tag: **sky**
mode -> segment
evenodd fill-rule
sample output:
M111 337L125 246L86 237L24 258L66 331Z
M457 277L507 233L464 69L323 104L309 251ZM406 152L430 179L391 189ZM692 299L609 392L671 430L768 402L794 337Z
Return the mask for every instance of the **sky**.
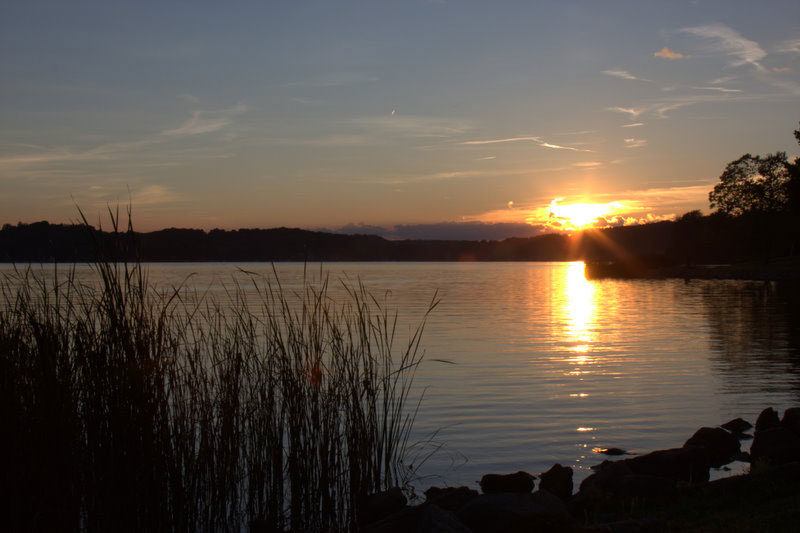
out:
M800 2L673 1L667 2L463 2L459 1L279 2L53 2L5 0L0 7L0 223L77 221L79 206L91 220L100 220L108 206L132 204L135 229L147 231L168 227L225 228L281 226L381 234L395 238L503 238L594 225L618 225L670 218L698 208L708 213L708 194L727 163L746 153L799 152L792 134L800 119Z

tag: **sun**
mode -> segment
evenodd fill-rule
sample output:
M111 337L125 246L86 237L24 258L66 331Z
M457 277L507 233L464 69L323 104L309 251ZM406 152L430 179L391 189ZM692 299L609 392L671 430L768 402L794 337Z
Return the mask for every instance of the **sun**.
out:
M557 203L563 199L557 198L551 202L548 208L551 217L558 219L569 229L582 229L588 227L599 218L611 213L613 206L612 204L591 203L579 203L560 205Z

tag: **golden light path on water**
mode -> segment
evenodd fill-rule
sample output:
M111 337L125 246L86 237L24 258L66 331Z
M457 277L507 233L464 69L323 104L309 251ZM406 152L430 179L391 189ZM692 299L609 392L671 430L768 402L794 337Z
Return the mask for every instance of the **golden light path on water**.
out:
M570 361L580 364L592 361L589 353L591 344L594 340L593 323L595 303L595 286L584 278L584 262L574 262L567 267L566 278L564 288L564 307L563 312L568 320L564 331L568 339L573 345L570 350L582 355L577 355Z
M571 367L569 375L576 377L579 385L582 380L582 376L590 371L590 366L596 362L591 351L593 342L595 341L594 322L596 287L585 278L585 266L583 262L574 262L568 266L565 275L563 306L562 312L566 319L564 331L571 355L565 358L565 362ZM594 436L590 437L580 437L576 445L584 450L593 447ZM580 434L592 434L596 428L580 426L575 429ZM570 394L571 398L580 399L588 397L587 393L581 391ZM583 453L575 460L580 463L586 460L587 456Z

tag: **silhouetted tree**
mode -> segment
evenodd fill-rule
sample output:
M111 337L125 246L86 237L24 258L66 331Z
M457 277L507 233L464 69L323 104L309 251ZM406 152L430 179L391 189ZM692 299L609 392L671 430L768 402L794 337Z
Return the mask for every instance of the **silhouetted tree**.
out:
M800 211L800 157L790 162L785 152L777 152L763 157L747 154L728 164L720 177L720 181L709 195L710 206L725 214L738 215L749 213L773 213L791 211L796 213ZM794 130L794 135L800 144L800 130Z
M789 206L791 211L795 214L800 214L800 157L798 157L789 165L790 179L788 188L789 194ZM799 145L800 143L800 129L794 131L794 135Z
M720 181L709 195L710 206L725 214L738 215L754 212L768 213L788 210L789 203L790 164L785 152L778 152L764 157L747 154L728 164L720 177Z

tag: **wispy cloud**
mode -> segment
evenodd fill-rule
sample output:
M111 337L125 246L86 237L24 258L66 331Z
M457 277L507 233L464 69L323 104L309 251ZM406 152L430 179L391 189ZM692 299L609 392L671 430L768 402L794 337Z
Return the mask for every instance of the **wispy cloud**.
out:
M492 160L496 159L496 156L487 156L483 157L477 158L477 160Z
M606 108L610 111L627 114L633 119L637 119L640 115L647 114L659 118L667 118L669 112L698 102L700 100L685 99L662 102L658 102L644 106L634 108L618 107L614 107Z
M720 84L727 83L736 79L736 77L734 76L727 76L723 77L717 78L708 82L708 83L712 85L716 85Z
M709 51L723 53L734 58L730 65L739 66L749 64L760 70L764 67L758 62L767 55L757 42L747 39L733 29L723 24L713 24L682 28L680 31L711 41Z
M645 124L642 122L635 122L637 123L632 123L621 125L621 127L626 128L630 128L643 126Z
M688 56L670 49L665 46L661 50L654 52L654 56L657 57L673 60L674 59L679 59L688 57Z
M362 117L354 119L350 122L357 127L368 131L372 134L392 135L421 138L448 138L464 134L473 129L474 125L471 121L459 119L407 115L397 114L391 115L381 115Z
M46 148L39 146L27 146L15 154L0 156L0 168L68 162L83 162L117 160L134 155L140 156L144 153L154 157L156 148L181 135L196 135L220 130L233 123L233 117L246 111L246 106L239 104L234 107L218 111L195 111L189 120L177 128L163 131L159 134L155 134L136 140L104 143L90 148L62 147L54 148ZM230 157L232 154L211 154L204 150L202 157ZM185 154L193 149L183 147L180 152ZM170 149L170 155L176 152ZM146 162L140 161L140 165Z
M792 71L792 68L788 67L773 67L769 69L774 72L788 72Z
M776 51L780 53L796 53L800 54L800 39L794 39L792 40L786 40L782 42L777 46Z
M162 185L153 184L142 187L141 189L132 193L131 195L134 205L152 205L173 202L179 199L179 195L178 195L170 189Z
M644 139L626 138L624 140L626 148L637 148L641 147L646 146L648 141Z
M644 81L648 82L652 80L650 80L636 76L632 74L625 70L619 69L608 69L601 72L606 75L623 79L630 80Z
M739 89L733 89L721 87L711 86L693 86L692 89L700 90L704 90L715 91L725 93L742 93L743 91Z
M461 144L468 145L484 145L491 144L510 143L514 142L527 141L539 143L543 142L542 138L537 136L521 136L519 137L515 137L495 139L483 140L475 140L462 142Z
M607 110L621 113L628 114L635 119L641 114L648 110L645 108L633 108L615 107L611 107Z
M507 143L522 142L532 142L542 147L546 148L571 151L580 152L593 152L593 150L579 148L555 144L545 141L542 137L536 136L519 136L515 137L480 140L465 141L460 144L465 145L483 145Z
M220 130L232 124L234 116L239 115L247 111L247 107L242 104L238 104L231 108L216 112L204 111L194 111L191 118L177 128L163 131L161 135L195 135L213 132Z

